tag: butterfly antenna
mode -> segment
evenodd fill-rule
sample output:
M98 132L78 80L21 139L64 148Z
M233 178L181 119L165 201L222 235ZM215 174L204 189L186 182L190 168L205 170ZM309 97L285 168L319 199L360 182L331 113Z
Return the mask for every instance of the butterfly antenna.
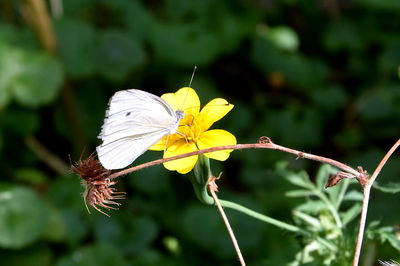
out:
M194 66L194 67L190 81L189 86L190 87L191 87L194 76L197 69L197 66Z
M194 66L193 70L189 84L190 89L192 84L194 77L195 73L197 69L197 66ZM189 92L189 89L188 91L187 89L186 94L182 103L181 110L183 109L183 106L185 102Z

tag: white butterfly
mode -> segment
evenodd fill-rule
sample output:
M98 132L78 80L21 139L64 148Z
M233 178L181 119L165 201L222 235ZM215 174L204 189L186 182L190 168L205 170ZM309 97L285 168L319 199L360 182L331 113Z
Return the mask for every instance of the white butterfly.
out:
M171 134L177 133L180 121L184 116L184 112L180 110L174 111L169 104L159 97L150 93L140 90L134 89L130 89L116 92L111 98L102 129L98 137L104 142L96 148L99 160L106 169L120 169L129 165L153 145L165 136Z

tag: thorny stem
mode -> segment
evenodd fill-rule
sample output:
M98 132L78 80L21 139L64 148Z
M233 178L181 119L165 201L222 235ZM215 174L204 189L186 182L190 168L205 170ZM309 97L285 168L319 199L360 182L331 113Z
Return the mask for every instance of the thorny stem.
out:
M370 193L373 184L383 167L394 152L400 145L400 138L392 147L383 158L379 164L370 178L366 180L365 184L363 186L363 198L361 214L358 234L355 252L354 251L353 266L358 266L362 245L365 227L368 209Z
M256 148L261 149L269 149L278 150L296 155L299 158L304 158L316 161L323 163L329 164L348 173L350 173L352 178L362 176L359 172L351 167L340 162L327 158L299 151L278 145L273 143L268 139L265 141L261 139L259 143L247 144L241 144L222 146L214 147L183 154L167 158L160 159L149 162L126 169L116 172L110 175L110 179L116 178L123 175L143 169L149 167L161 164L167 162L183 158L215 151L226 150L236 150Z
M219 211L221 215L225 225L227 229L233 244L239 260L241 265L244 266L246 265L239 246L237 242L236 238L231 227L228 219L216 194L217 188L217 187L213 179L212 178L210 183L209 181L208 187L210 192Z

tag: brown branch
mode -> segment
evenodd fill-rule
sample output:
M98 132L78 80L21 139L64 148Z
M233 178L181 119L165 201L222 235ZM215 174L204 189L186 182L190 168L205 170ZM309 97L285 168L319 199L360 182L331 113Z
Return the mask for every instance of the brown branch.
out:
M69 171L69 166L63 161L55 155L50 151L34 137L32 136L27 136L25 139L25 143L36 155L39 158L57 173L62 175L68 173Z
M196 155L217 151L226 150L237 150L255 148L278 150L296 155L299 158L304 158L324 163L329 164L343 171L345 173L339 173L345 178L356 178L363 188L363 201L357 242L353 262L353 266L357 266L359 260L365 227L371 187L383 167L394 152L400 145L400 139L397 141L384 157L375 170L369 180L367 174L362 167L358 167L358 170L340 162L328 158L299 151L275 144L267 137L261 137L259 143L249 144L241 144L215 147L196 151L179 155L172 157L156 160L116 172L110 175L110 179L114 178L149 167L175 160Z
M45 51L54 56L57 57L58 47L57 40L46 4L44 0L25 0L25 5L23 9L25 17L28 23L30 23L36 32L42 47ZM76 154L85 146L86 140L83 126L76 103L73 89L65 82L61 89L61 93L66 119L72 134L73 153Z
M52 25L46 6L45 2L42 0L26 0L26 6L24 9L24 13L27 20L31 23L38 35L41 43L44 49L54 55L57 53L57 44L55 36L53 30Z
M233 150L250 149L254 148L259 149L269 149L278 150L296 155L299 158L304 158L316 161L323 163L329 164L347 173L352 174L348 177L358 177L362 174L354 169L340 162L327 158L303 152L288 148L275 144L268 138L260 138L260 143L246 144L240 144L224 146L214 147L183 154L167 158L160 159L149 162L126 169L113 173L110 177L110 179L116 178L123 175L143 169L149 167L161 164L167 162L183 158L202 154L216 151L227 150Z
M358 167L358 170L340 162L327 158L295 150L275 144L267 137L261 137L259 143L249 144L242 144L223 146L210 148L179 155L173 157L156 160L126 169L115 173L110 176L110 179L114 178L136 171L152 166L164 163L170 161L192 156L216 151L227 150L235 150L255 148L278 150L296 155L299 158L304 158L324 163L329 164L343 171L345 173L339 173L345 178L356 178L363 188L363 201L357 242L353 262L353 266L357 266L359 260L363 239L369 201L370 191L373 183L388 160L394 152L400 145L400 139L397 141L384 157L375 170L373 174L369 179L367 174L362 167Z
M363 187L363 198L361 214L359 227L357 240L354 255L353 262L352 266L358 266L363 240L368 209L370 194L371 189L373 184L383 167L394 152L400 145L400 138L392 147L383 158L376 168L370 179L360 177L366 181L364 183L360 182Z
M400 145L400 138L392 147L383 158L382 160L377 167L374 172L371 176L370 181L371 184L370 184L372 187L372 184L375 180L379 174L383 167L394 152Z
M221 215L225 225L227 229L236 252L241 265L244 266L246 265L242 254L240 248L238 244L235 236L231 227L228 219L222 207L217 195L216 196L216 192L218 192L218 187L214 180L219 180L219 176L217 177L211 177L208 182L208 188Z

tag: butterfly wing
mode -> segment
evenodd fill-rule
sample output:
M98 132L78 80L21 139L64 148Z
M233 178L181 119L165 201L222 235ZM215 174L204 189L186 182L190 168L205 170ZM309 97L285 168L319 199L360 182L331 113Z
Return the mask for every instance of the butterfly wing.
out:
M176 114L168 104L158 96L139 90L133 89L116 92L109 102L109 107L106 113L106 117L99 137L104 142L96 148L99 159L103 166L108 169L118 169L123 168L132 163L138 157L165 135L175 133L179 124L179 119Z
M125 167L129 165L141 155L149 148L167 134L169 134L167 130L163 131L155 131L152 133L148 133L143 136L136 135L118 139L114 141L110 142L101 145L96 148L99 160L106 169L120 169Z

